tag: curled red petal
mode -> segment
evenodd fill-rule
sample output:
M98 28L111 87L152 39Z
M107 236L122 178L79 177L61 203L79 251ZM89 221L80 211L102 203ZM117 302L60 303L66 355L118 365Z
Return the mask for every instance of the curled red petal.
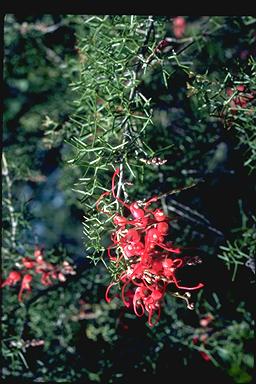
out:
M142 317L144 315L145 311L144 307L143 307L142 303L135 302L137 303L133 303L133 305L134 313L135 313L137 317ZM137 310L138 305L141 309L141 313L140 314Z
M111 255L111 249L113 249L112 246L108 246L107 251L108 255L110 259L110 260L115 261L117 260L117 257Z
M177 249L167 247L162 243L156 243L157 246L161 247L161 248L173 253L180 254L181 252L182 251L178 248L175 248Z
M125 306L128 307L130 306L130 303L125 300L125 290L127 286L130 282L130 278L123 286L121 292L121 294L122 300Z
M173 263L178 265L174 265L175 268L177 268L181 267L184 262L182 259L178 258L176 259L175 260L174 258Z
M188 287L179 285L179 284L174 274L173 273L172 277L177 288L181 289L190 290L200 289L200 288L204 287L204 284L200 283L196 286L192 287Z
M113 282L110 284L109 285L106 290L105 295L105 299L107 303L110 303L111 300L108 295L109 295L110 288L117 283Z
M146 278L142 278L143 283L145 287L151 290L152 289L152 285L149 284L145 279Z

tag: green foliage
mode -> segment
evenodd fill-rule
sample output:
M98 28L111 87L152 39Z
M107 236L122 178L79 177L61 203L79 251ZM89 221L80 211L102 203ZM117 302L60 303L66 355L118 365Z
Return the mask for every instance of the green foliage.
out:
M252 172L255 168L255 162L256 158L255 145L256 141L254 125L255 127L255 102L253 102L256 88L255 81L255 61L251 56L245 68L240 68L239 74L228 72L223 78L211 80L207 75L196 75L191 84L187 83L189 94L195 103L194 108L198 110L200 119L201 111L206 110L208 115L216 119L220 119L224 122L225 128L233 130L237 138L237 149L244 148L244 164L249 167ZM242 97L240 92L235 87L244 86L247 91L244 95L244 100L249 103L246 106L236 105L234 114L234 104L232 108L232 101ZM227 88L234 89L231 95L227 94ZM252 101L250 98L252 95Z
M73 115L71 120L77 128L80 137L75 137L70 141L77 151L72 163L78 163L85 171L87 189L84 196L93 196L96 189L105 190L103 186L107 179L106 172L114 169L109 167L122 159L126 160L134 157L138 151L144 153L146 149L143 140L146 127L152 122L149 107L149 101L135 89L139 85L138 71L143 64L143 57L139 56L145 37L145 30L151 19L133 16L129 18L125 16L111 17L106 16L102 18L89 16L84 25L88 28L88 35L80 41L80 51L83 58L83 65L81 71L81 79L72 86L80 93L80 99L76 100L77 112ZM123 130L125 131L125 138L121 135Z
M220 246L221 254L219 254L219 258L224 260L229 270L233 267L233 271L232 280L234 280L239 266L243 266L251 269L251 270L255 275L255 265L254 258L256 238L255 223L256 225L255 217L252 217L252 221L247 217L242 209L241 204L240 205L241 217L242 223L241 227L232 231L236 234L236 240L232 241L227 241L227 244Z

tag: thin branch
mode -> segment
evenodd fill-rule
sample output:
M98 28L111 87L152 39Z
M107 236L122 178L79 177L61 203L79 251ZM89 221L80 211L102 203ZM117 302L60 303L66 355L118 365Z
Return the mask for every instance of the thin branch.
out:
M23 35L33 30L40 32L43 34L53 33L57 30L65 24L62 22L56 23L58 24L47 25L44 23L37 23L33 25L26 22L23 22L20 27L20 33Z
M170 199L167 204L168 210L173 212L177 214L178 216L182 217L187 220L201 226L205 227L210 231L216 233L219 237L224 237L223 233L217 229L211 226L209 221L202 215L188 207L183 204L179 203L175 200L174 199Z
M172 190L164 193L159 196L161 198L162 198L179 193L192 188L198 186L200 182L204 182L204 179L198 179L197 181L185 187L183 187L175 189Z
M16 238L17 220L15 217L15 211L12 204L12 191L11 193L12 183L9 174L8 166L6 158L4 152L2 154L2 166L3 164L2 171L2 176L4 176L6 180L7 190L7 205L9 212L10 216L11 230L11 238L12 248L15 249L16 245Z
M153 16L149 16L148 19L148 30L147 28L145 39L141 47L140 47L138 51L137 56L140 54L144 56L146 52L146 50L151 34L154 30L154 21ZM137 87L136 85L136 81L140 71L142 68L143 64L139 61L134 71L132 71L133 77L134 85L131 89L129 97L129 101L130 103L133 99L135 95ZM120 171L118 184L117 189L117 194L116 192L117 197L120 197L121 190L124 190L123 179L124 172L123 171L124 166L123 168L124 155L123 157L119 167ZM127 135L132 136L129 131L129 126L130 122L128 118L124 124L123 137L123 143L126 141Z

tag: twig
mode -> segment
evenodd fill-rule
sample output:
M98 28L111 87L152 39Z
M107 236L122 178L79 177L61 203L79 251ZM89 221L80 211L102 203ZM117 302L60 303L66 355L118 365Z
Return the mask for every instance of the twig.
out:
M173 212L187 220L191 222L193 222L199 225L204 226L209 230L216 233L219 237L224 237L223 233L210 225L210 222L203 216L194 210L180 203L173 199L170 199L167 204L168 210Z
M195 182L185 187L181 187L181 188L174 189L168 192L166 192L160 195L159 197L162 198L179 193L185 190L191 189L192 188L198 186L199 182L204 182L204 179L200 179L198 180L196 181L198 182Z
M146 52L146 48L151 34L154 29L154 21L153 16L149 16L148 19L149 24L148 27L146 34L145 39L137 54L137 57L140 53L144 56ZM142 63L140 62L139 61L134 71L132 71L133 75L134 86L131 89L129 97L129 101L130 103L133 99L135 95L137 87L136 86L136 80L142 67ZM119 178L116 195L119 199L122 188L124 191L123 179L124 172L123 171L123 165L124 157L123 155L119 168L120 170ZM127 135L131 136L128 131L129 129L129 119L127 119L124 125L123 136L123 143L126 141Z
M62 63L62 59L51 49L47 47L44 47L46 54L47 58L54 63L54 64L59 65Z
M144 55L146 51L148 42L149 42L150 36L151 34L154 30L154 20L153 16L149 16L148 18L149 24L148 29L146 33L145 40L141 49L141 54Z
M43 34L53 33L61 27L64 23L62 22L60 22L56 24L51 25L47 25L43 23L37 23L33 25L30 24L26 22L23 22L20 27L20 31L22 35L26 34L28 32L33 30L41 32Z
M12 183L9 174L8 166L6 158L4 152L2 154L2 165L3 163L2 171L2 175L6 178L7 192L7 206L10 214L11 230L11 238L12 248L15 249L16 245L16 238L17 220L15 217L15 212L12 203L12 192L11 194Z
M117 192L116 194L119 199L121 191L122 186L123 182L122 184L123 178L123 161L120 165L119 169L120 169L119 179L118 183Z

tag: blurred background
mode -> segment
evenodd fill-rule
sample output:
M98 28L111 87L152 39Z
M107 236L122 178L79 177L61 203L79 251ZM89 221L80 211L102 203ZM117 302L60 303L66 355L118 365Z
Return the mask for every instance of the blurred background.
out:
M83 98L92 91L86 86L88 63L97 71L104 56L104 32L110 40L113 48L122 31L129 26L130 39L137 37L148 17L111 16L91 24L87 15L55 15L23 16L7 14L4 23L4 93L2 178L3 200L2 281L11 270L20 268L22 257L32 257L36 243L43 248L48 261L56 265L66 260L76 268L76 275L46 288L36 282L30 297L22 303L17 302L18 287L7 287L2 290L3 306L2 379L9 380L21 378L33 382L129 383L144 380L151 383L160 377L172 380L174 375L181 384L188 376L200 383L251 383L253 379L253 297L255 238L255 90L255 18L249 16L237 17L215 16L155 17L155 35L150 42L152 47L165 37L170 39L166 51L159 53L160 58L173 50L179 54L176 64L164 60L160 71L157 60L139 83L139 90L153 107L153 123L147 127L145 142L155 156L160 156L168 162L161 166L143 163L133 168L137 178L130 190L133 197L142 198L195 184L193 188L168 196L165 203L170 214L179 218L173 221L172 235L177 244L191 248L187 255L200 258L201 263L183 270L188 283L205 281L205 289L193 295L195 310L190 312L183 301L167 296L160 323L152 329L142 320L123 308L120 301L105 302L104 297L109 278L103 263L95 265L87 257L83 223L87 207L77 190L86 190L87 185L79 186L79 179L85 175L82 161L72 165L68 162L76 153L69 140L80 135L81 118L92 113ZM111 172L103 176L104 183L109 183ZM95 51L86 48L90 42L96 46ZM236 99L228 100L236 92ZM96 41L90 40L93 33ZM104 96L99 90L99 98Z

